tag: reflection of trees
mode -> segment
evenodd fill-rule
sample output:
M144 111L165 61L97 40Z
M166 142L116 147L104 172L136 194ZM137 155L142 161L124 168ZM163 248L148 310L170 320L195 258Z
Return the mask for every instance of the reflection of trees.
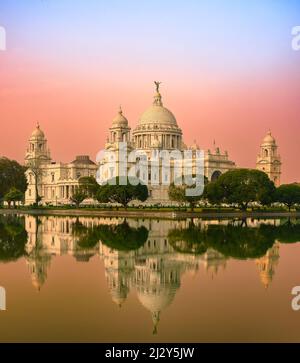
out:
M114 249L122 251L126 251L135 250L139 248L144 245L148 237L148 230L144 227L134 228L130 227L127 221L121 224L113 225L100 225L89 228L84 226L78 221L73 225L73 233L79 238L78 242L78 246L82 248L92 248L100 241L106 245Z
M25 246L27 241L27 233L24 227L24 218L19 218L12 216L0 216L0 261L11 261L16 260L20 257L26 254L25 250Z
M208 233L208 242L210 246L226 256L239 259L254 258L258 258L265 255L268 249L271 248L275 241L271 234L270 236L262 225L257 228L253 228L229 225L227 226L217 226L209 226L207 233Z
M283 243L291 243L300 241L300 223L293 223L289 222L279 226L263 224L255 228L239 225L227 224L229 225L209 225L204 230L193 226L187 229L175 229L169 232L169 240L174 249L183 253L205 253L208 248L213 248L227 257L231 257L239 259L254 258L258 258L264 256L268 250L272 247L275 241L278 240Z
M276 232L276 238L282 243L293 243L300 242L300 222L294 223L289 220L287 222L277 227Z
M206 252L207 250L206 236L205 232L201 231L194 226L192 226L188 229L175 229L170 231L169 236L169 242L176 252L183 253L202 254Z

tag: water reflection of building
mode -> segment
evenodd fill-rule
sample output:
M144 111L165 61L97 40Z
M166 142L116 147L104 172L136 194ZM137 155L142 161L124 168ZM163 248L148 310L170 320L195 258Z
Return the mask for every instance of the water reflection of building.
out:
M27 261L33 284L39 290L45 282L50 266L51 258L56 256L71 255L78 261L88 261L93 256L98 256L103 260L104 264L106 281L113 301L120 307L124 304L130 291L135 291L140 302L151 314L155 333L160 319L161 312L171 305L180 286L182 277L187 272L196 274L201 266L213 279L219 271L225 269L228 258L212 248L208 248L203 254L183 253L176 251L169 242L169 231L176 229L189 229L191 220L178 221L174 220L126 220L131 228L137 228L144 226L149 232L148 237L144 245L135 251L119 251L107 246L99 240L91 247L79 246L80 234L76 229L77 225L88 230L100 225L114 225L123 223L125 219L119 218L78 217L26 216L25 225L28 235L28 240L26 248L28 254ZM271 281L279 256L279 247L276 243L267 253L265 257L256 260L264 286ZM205 230L211 225L217 224L226 225L228 221L217 221L196 219L192 222L198 229ZM248 221L248 225L259 226L259 222ZM279 223L273 221L274 226Z
M258 266L260 277L260 279L262 283L265 288L268 288L270 284L271 283L275 272L275 268L277 267L279 260L279 256L280 258L279 251L280 245L277 241L267 252L266 255L256 260L256 265Z
M41 216L37 217L33 216L25 216L25 228L27 232L28 238L26 246L27 257L26 258L29 271L32 280L33 286L40 290L47 278L47 272L50 268L51 258L55 256L60 256L65 254L69 254L75 257L77 261L88 261L91 256L98 252L97 249L93 250L88 250L82 249L77 246L78 239L73 233L73 228L76 218L66 217ZM81 222L87 227L91 227L93 222L92 220L87 218Z

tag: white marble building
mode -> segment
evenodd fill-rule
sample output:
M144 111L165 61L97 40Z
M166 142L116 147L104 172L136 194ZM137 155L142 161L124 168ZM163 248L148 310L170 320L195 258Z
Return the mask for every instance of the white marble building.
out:
M38 176L38 194L42 197L41 204L59 205L70 203L70 198L79 184L79 178L85 176L95 176L100 183L113 177L121 175L120 171L123 162L120 157L121 151L125 149L127 155L133 150L144 156L149 163L154 151L158 153L163 150L170 152L177 152L181 155L190 150L190 161L194 175L195 163L195 156L201 149L196 142L188 148L183 140L183 133L173 113L163 105L162 97L159 91L159 83L156 82L156 91L152 105L143 112L132 134L128 121L121 108L112 122L109 132L109 136L105 145L105 152L109 155L114 154L113 162L106 156L99 161L97 166L88 156L79 156L73 161L69 163L54 162L51 158L44 133L38 125L31 135L25 159L25 163L29 168L27 172L27 177L29 185L25 197L25 204L29 205L35 203L36 189L36 179L34 169L35 164L41 171ZM150 197L147 203L168 203L168 184L174 180L176 176L174 165L174 160L171 160L169 179L164 173L161 159L156 172L146 168L147 172L136 171L136 176L147 183ZM272 135L268 133L261 146L261 151L257 161L257 169L264 171L276 185L280 185L281 164L276 142ZM236 167L235 163L231 161L227 151L222 152L215 144L212 150L205 151L203 156L204 174L210 181L214 181L222 174ZM138 161L130 161L126 159L126 171L137 165Z

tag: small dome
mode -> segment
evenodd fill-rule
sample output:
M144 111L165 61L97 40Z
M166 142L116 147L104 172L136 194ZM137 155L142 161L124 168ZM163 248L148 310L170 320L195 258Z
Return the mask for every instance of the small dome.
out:
M45 137L44 132L40 129L40 125L38 123L34 131L32 132L31 137L32 138L43 138Z
M191 145L190 149L193 150L200 150L200 148L195 139L193 145Z
M275 138L272 136L271 131L269 131L263 140L263 143L266 144L275 144Z
M112 126L117 126L128 127L128 120L124 117L123 112L121 108L121 106L117 115L113 120L112 124L114 125Z

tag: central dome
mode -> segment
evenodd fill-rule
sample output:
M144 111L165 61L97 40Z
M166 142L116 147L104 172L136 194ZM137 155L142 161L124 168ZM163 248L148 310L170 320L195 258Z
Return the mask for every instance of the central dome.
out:
M147 109L142 115L139 120L139 125L142 126L152 124L157 124L169 126L177 127L177 122L175 116L172 114L173 113L163 106L161 94L157 92L154 97L154 101L152 106Z
M173 115L171 111L164 107L159 105L153 105L150 107L144 112L140 118L139 123L141 125L151 124L155 124L170 125L177 126L177 122L174 115Z
M154 148L160 148L168 150L179 149L181 150L182 146L182 132L178 125L175 117L172 112L163 106L161 94L159 92L159 86L160 82L155 82L157 89L155 94L153 103L141 116L136 127L133 132L133 136L135 147L138 149L142 149L149 150Z

